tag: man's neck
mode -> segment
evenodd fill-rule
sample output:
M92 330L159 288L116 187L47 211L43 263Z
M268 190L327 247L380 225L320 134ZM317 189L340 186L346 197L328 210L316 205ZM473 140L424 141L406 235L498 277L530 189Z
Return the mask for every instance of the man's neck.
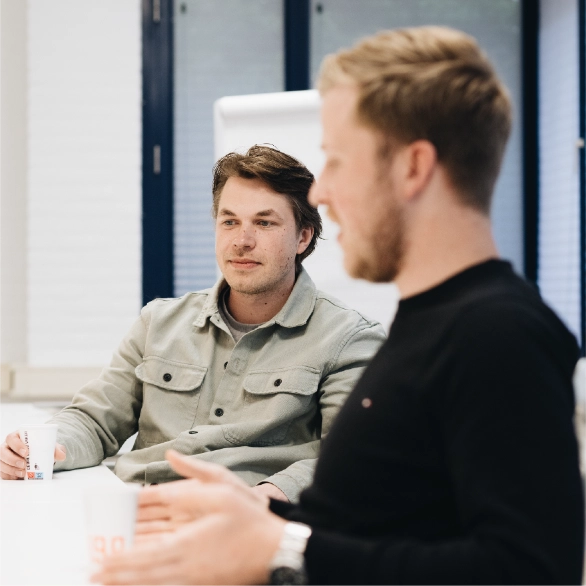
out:
M499 256L492 234L489 217L469 208L454 204L448 209L419 218L408 236L409 240L401 271L395 281L403 298L410 297L427 290L470 267Z
M239 322L245 324L260 324L270 320L280 311L287 301L295 284L295 274L291 278L287 279L280 287L263 293L248 294L236 291L231 288L227 302L228 309L232 317Z

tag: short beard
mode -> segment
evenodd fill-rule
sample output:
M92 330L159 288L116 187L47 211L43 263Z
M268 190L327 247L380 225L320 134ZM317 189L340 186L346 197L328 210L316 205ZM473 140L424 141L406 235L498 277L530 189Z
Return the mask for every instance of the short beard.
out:
M404 213L391 196L392 190L386 203L387 208L384 213L379 216L380 221L374 228L365 244L363 256L357 259L355 265L348 270L352 277L359 278L375 283L384 283L393 281L402 270L405 253L405 222Z
M396 231L385 238L377 239L371 242L369 258L361 258L351 270L351 277L364 279L370 282L377 283L385 283L393 281L402 270L404 255L404 243L402 222L395 225Z
M261 285L253 285L249 287L240 287L236 285L229 284L231 290L232 290L243 295L251 295L251 296L264 294L272 290L275 284L271 283L266 283Z

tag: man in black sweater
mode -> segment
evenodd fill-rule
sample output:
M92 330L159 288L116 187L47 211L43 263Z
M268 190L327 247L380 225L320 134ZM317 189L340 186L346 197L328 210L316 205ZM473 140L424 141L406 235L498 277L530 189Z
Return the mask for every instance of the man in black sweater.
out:
M326 166L312 193L313 202L328 205L331 217L338 222L346 269L354 276L377 282L395 280L402 297L389 337L350 396L324 442L312 486L302 493L299 505L263 501L226 470L169 453L168 458L178 472L191 479L143 491L138 526L139 542L133 551L109 559L98 578L107 583L399 583L580 583L584 549L584 507L573 422L572 374L579 354L575 339L530 286L497 256L489 221L490 200L510 128L510 100L485 56L470 37L449 29L428 27L381 33L326 59L320 77Z

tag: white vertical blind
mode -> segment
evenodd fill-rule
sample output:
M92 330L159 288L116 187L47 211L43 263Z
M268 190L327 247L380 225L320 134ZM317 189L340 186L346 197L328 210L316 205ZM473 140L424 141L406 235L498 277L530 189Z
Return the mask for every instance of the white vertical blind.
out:
M174 179L175 295L211 286L216 278L213 224L211 218L211 173L214 162L213 129L213 102L221 96L280 91L284 89L283 16L283 0L176 0L174 27Z
M27 4L21 0L2 0L1 6L0 35L1 106L0 113L0 211L0 363L25 362L27 355L26 322L26 240L27 236L26 217L26 171L27 162L26 127L27 104L26 95L26 20Z
M539 54L539 108L540 150L539 257L539 284L543 297L558 313L574 333L578 335L580 327L579 190L579 172L577 142L579 137L578 2L574 0L541 0L541 12Z
M28 151L29 155L27 217L28 352L31 366L89 366L107 363L122 337L140 310L141 298L141 57L140 2L136 0L102 0L90 3L73 0L28 0Z

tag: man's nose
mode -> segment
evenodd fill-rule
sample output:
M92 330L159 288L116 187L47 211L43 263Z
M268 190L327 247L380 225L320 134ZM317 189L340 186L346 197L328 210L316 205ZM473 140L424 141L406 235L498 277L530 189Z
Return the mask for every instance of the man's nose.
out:
M309 191L308 196L308 201L313 207L317 207L322 204L328 204L327 189L324 181L321 175L312 185Z
M241 226L241 227L233 241L233 245L237 247L242 247L251 248L255 246L254 229L250 226Z
M318 182L314 181L309 191L308 196L308 201L312 206L317 208L319 203Z

